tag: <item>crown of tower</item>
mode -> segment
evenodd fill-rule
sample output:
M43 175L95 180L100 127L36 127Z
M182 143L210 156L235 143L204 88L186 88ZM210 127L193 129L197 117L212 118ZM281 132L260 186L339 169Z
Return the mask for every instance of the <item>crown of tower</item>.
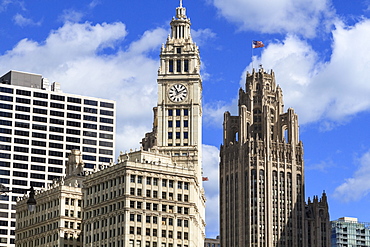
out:
M173 18L171 22L171 32L170 39L181 40L186 39L184 40L188 40L191 39L190 30L190 24L191 26L190 20L186 15L186 9L182 4L182 0L180 0L180 6L176 8L176 17Z

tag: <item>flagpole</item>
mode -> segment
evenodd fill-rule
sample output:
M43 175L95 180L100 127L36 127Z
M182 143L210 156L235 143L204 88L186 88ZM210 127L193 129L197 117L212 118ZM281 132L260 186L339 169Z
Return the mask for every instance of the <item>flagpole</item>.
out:
M252 55L252 58L251 56L252 64L252 72L254 67L253 60L253 49L254 51L253 46L253 40L252 42L251 48L252 52L251 51Z

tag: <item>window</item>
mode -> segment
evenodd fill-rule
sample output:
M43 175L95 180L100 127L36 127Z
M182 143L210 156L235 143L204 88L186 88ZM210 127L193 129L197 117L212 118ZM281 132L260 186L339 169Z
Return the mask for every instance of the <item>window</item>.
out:
M34 98L35 97L48 99L48 94L44 93L36 92L34 92L33 96L34 94Z
M180 132L176 132L176 139L180 139Z
M32 148L31 151L32 154L35 154L46 155L46 150Z
M189 72L189 60L187 59L185 60L184 61L184 72Z
M33 100L33 105L43 106L47 106L48 104L48 102L36 100Z
M113 132L113 127L109 126L100 125L100 130L106 131Z
M81 111L81 107L79 106L71 105L67 105L67 109L73 111L79 111L80 112Z
M173 132L168 132L168 139L172 139L173 137Z
M50 126L49 129L49 131L53 132L64 133L64 129L63 128Z
M154 186L158 186L158 178L153 178L153 184Z
M92 100L84 99L84 104L88 105L97 106L98 104L98 102L94 100Z
M32 128L36 130L41 130L46 131L47 127L43 125L34 124L33 123Z
M57 103L51 102L50 105L51 109L52 108L64 109L64 104Z
M181 109L176 109L176 116L181 116Z
M100 120L100 122L104 123L113 124L114 123L113 119L105 118L101 117Z
M184 188L185 190L189 190L189 183L187 182L184 183Z
M112 103L104 102L100 102L100 106L105 108L109 108L113 109L114 108L114 104Z
M137 183L142 184L142 179L143 177L142 176L138 176Z
M100 114L103 115L110 116L114 116L114 112L112 111L104 110L100 110Z
M67 113L67 118L80 119L81 119L81 115L79 114L71 113Z
M30 112L30 107L20 106L16 106L16 109L17 111Z
M84 115L84 120L97 122L97 117L96 116Z
M51 98L52 100L65 101L65 96L59 95L53 95L52 93Z
M97 114L97 109L94 108L84 107L84 112L90 113Z
M188 132L184 132L184 139L188 139Z
M0 112L0 117L12 118L13 114L8 112Z
M181 60L177 60L176 63L176 72L181 72Z
M113 147L113 143L111 142L99 141L99 145L102 146L109 147Z
M173 116L173 110L171 109L168 110L168 115L171 116Z
M31 92L29 91L18 89L16 89L16 94L20 95L31 96Z
M93 137L97 137L97 133L96 132L88 131L83 131L83 135L86 136Z
M97 129L97 125L96 124L84 123L83 126L83 128L91 129L95 129L96 130Z
M172 62L175 62L171 59L170 61L169 59L169 72L174 72L174 63Z
M68 121L67 122L67 126L69 126L80 127L81 125L81 123L80 122Z
M5 109L13 110L11 109L13 109L13 105L8 104L0 103L0 108Z
M184 126L185 128L188 127L188 120L184 120Z
M8 101L12 102L13 101L13 97L11 96L0 95L0 100L4 101Z
M68 97L67 100L69 102L80 104L81 104L81 99L79 98L72 97Z
M43 122L46 123L47 122L47 118L43 117L33 116L33 121L39 122Z
M30 120L30 116L29 115L17 114L16 112L15 117L17 119Z

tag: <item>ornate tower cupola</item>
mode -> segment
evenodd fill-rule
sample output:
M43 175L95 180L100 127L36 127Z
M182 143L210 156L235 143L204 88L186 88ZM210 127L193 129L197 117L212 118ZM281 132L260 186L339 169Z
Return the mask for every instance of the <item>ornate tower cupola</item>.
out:
M170 24L171 26L171 38L174 39L183 39L188 40L186 39L191 39L190 30L190 24L191 26L190 20L186 15L186 10L182 5L182 1L180 1L180 6L176 8L176 18L173 18Z

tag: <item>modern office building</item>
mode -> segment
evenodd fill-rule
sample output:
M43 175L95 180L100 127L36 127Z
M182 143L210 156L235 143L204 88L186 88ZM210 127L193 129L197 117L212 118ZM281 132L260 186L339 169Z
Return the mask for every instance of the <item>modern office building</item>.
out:
M36 207L34 211L30 212L27 205L27 196L22 198L17 202L16 217L16 247L46 246L65 246L82 247L82 214L83 204L82 183L86 174L83 170L84 166L80 150L72 150L66 165L66 176L57 181L55 180L45 189L37 191L35 197L36 203Z
M22 195L32 186L39 188L44 187L54 179L65 175L64 165L71 150L76 149L84 152L85 169L91 169L96 165L103 163L108 163L115 159L114 153L115 143L115 101L70 94L61 92L59 83L53 83L50 88L48 80L39 75L15 71L11 71L0 78L0 182L13 192L0 195L0 246L13 246L14 242L15 216L15 202L17 197Z
M224 115L224 138L220 153L220 229L221 245L229 247L243 246L260 247L272 247L276 246L295 247L307 246L306 219L306 208L304 190L304 176L303 145L299 138L298 117L291 107L284 113L283 95L281 88L276 84L274 72L268 73L262 68L247 74L245 88L239 90L239 116L232 116L228 111ZM310 219L328 222L328 208L321 207L326 210L325 218L315 217ZM324 245L311 245L314 246L328 246L326 241L315 241ZM323 232L329 233L330 227L328 223ZM309 226L317 226L316 222L311 222ZM311 236L323 236L318 234ZM331 238L326 235L326 239Z
M370 223L359 222L357 218L347 217L343 217L331 222L331 230L332 228L331 237L331 247L364 247L370 246Z

